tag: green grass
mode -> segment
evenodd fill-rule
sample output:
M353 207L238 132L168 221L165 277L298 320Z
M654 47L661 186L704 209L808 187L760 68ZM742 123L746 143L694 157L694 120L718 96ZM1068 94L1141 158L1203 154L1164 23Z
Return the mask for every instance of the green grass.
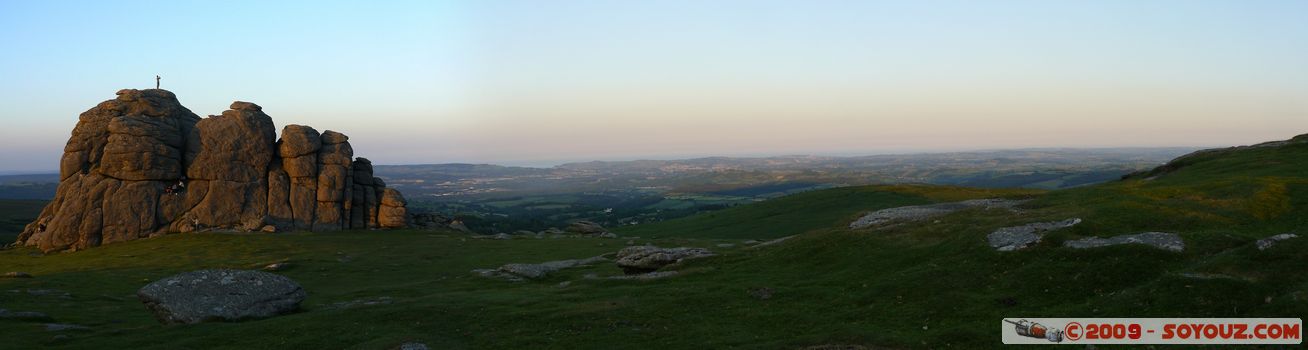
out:
M1308 239L1285 240L1267 251L1256 250L1252 241L1278 232L1308 233L1308 143L1273 149L1249 149L1199 161L1151 180L1135 179L1061 191L992 190L931 186L870 186L814 191L682 219L618 230L621 235L645 237L632 243L708 247L721 255L675 266L683 275L656 281L611 281L582 279L585 273L619 274L611 264L561 272L544 280L518 283L479 278L468 271L508 263L585 257L618 250L627 239L572 239L472 240L458 234L404 231L258 235L190 234L127 242L74 253L42 256L27 248L0 251L0 270L27 271L36 279L0 279L0 308L46 312L60 322L90 325L92 331L68 333L72 338L58 342L36 322L0 321L4 348L310 348L387 349L407 341L419 341L440 349L698 349L709 348L790 349L819 344L856 344L895 348L1000 348L997 320L1008 317L1303 317L1308 311ZM249 268L288 258L296 267L281 273L302 283L310 294L301 313L261 320L166 327L155 322L132 294L151 280L201 268ZM888 207L989 197L1034 197L1021 211L970 209L926 221L873 230L850 230L844 227L862 212ZM985 243L985 235L1002 226L1079 217L1085 223L1052 233L1039 245L1016 252L996 252ZM1059 247L1063 240L1151 231L1179 232L1188 247L1180 254L1134 245L1072 251ZM755 249L719 248L716 244L783 236L804 233L779 245ZM393 298L391 304L332 310L332 303L383 296ZM70 292L71 298L29 296L28 289L57 289ZM763 301L750 296L750 288L772 288L774 296ZM1193 279L1182 273L1222 274L1231 278Z

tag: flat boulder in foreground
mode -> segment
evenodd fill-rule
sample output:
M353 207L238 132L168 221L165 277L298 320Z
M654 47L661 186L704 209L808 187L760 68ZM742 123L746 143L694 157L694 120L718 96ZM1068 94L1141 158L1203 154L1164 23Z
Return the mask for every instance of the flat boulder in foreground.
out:
M306 293L300 285L287 277L260 271L215 269L187 272L156 281L140 289L137 294L140 299L162 324L190 324L214 321L235 321L276 316L297 310Z

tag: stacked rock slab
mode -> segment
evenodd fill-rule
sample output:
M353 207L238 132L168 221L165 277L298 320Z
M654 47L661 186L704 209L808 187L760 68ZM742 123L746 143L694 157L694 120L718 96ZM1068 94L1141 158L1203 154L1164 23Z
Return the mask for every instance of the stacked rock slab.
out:
M256 104L238 101L220 115L202 119L180 104L173 93L161 89L137 90L120 90L116 99L106 101L83 113L66 146L60 165L60 182L55 196L34 222L26 226L16 242L48 251L74 250L173 232L214 231L255 231L272 224L279 230L331 231L347 228L404 228L404 200L401 194L372 176L371 162L361 158L356 161L346 135L332 131L319 132L308 126L286 125L279 141L272 119Z

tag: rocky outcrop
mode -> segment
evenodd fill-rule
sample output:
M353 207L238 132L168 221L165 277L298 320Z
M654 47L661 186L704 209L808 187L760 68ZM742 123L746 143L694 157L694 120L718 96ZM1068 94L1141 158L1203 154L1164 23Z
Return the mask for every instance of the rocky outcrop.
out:
M247 319L271 317L297 310L306 293L299 284L284 276L258 271L216 269L196 271L179 274L153 282L140 289L137 294L140 299L162 324L190 324L212 321L237 321Z
M60 162L60 182L55 196L34 222L26 226L16 243L51 251L73 250L175 232L214 231L257 231L269 226L278 231L297 230L329 231L350 228L403 228L405 205L402 195L373 178L370 161L355 158L347 136L333 131L319 132L308 126L286 125L279 140L272 119L255 103L236 101L222 114L202 119L180 104L172 92L157 89L119 90L118 96L81 114ZM385 208L386 224L380 222L385 190L394 192Z
M1022 249L1039 242L1042 238L1044 232L1070 227L1080 223L1082 219L1076 218L1061 221L1033 223L1019 226L1001 228L987 235L987 241L994 248L999 251L1012 251Z
M860 229L895 222L907 222L924 220L970 208L982 208L991 209L996 208L1013 209L1018 205L1025 202L1025 200L993 199L978 199L958 202L899 207L879 210L866 214L850 224L849 229Z
M615 262L625 273L630 275L647 273L655 271L665 266L679 262L683 260L703 257L714 256L713 252L706 249L685 247L673 248L663 248L652 246L634 246L624 248L617 253Z
M1092 237L1076 240L1064 241L1064 247L1076 249L1084 249L1126 244L1142 244L1151 246L1156 248L1175 252L1179 252L1183 251L1185 246L1184 242L1180 236L1174 233L1154 232L1147 232L1145 233L1115 236L1110 238Z

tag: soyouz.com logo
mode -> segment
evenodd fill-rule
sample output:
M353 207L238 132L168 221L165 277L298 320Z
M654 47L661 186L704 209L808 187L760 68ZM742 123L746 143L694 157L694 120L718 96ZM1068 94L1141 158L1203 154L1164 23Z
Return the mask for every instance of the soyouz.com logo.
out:
M1302 344L1302 319L1296 318L1005 318L1001 322L1003 344L1228 344Z

